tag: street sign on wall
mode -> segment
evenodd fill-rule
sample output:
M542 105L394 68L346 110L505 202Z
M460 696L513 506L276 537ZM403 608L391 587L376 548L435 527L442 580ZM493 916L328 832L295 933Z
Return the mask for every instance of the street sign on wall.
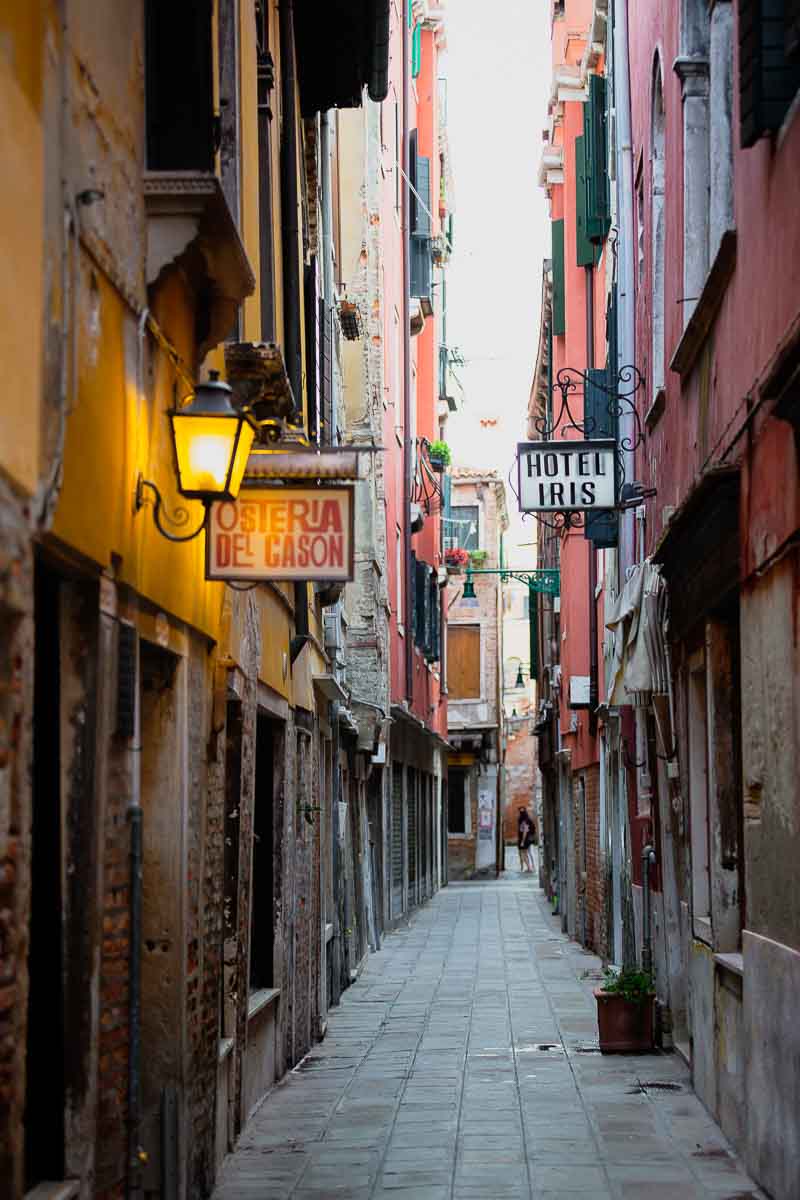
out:
M208 579L256 582L263 580L304 580L318 582L339 582L352 580L354 557L354 489L350 484L332 487L294 487L242 488L236 501L215 503L210 506L206 544L206 575Z
M547 511L590 511L614 508L616 501L616 442L612 439L596 439L584 441L557 440L518 443L519 508L524 512Z

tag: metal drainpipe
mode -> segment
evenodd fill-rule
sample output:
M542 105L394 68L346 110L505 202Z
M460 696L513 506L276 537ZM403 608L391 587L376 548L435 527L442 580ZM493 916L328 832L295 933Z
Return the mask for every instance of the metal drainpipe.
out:
M293 12L292 0L281 0L279 7L280 58L282 111L280 160L281 164L281 215L283 250L284 318L284 342L287 370L293 391L296 414L302 413L302 364L299 275L300 270L296 146L296 117Z
M587 538L588 556L589 644L589 731L591 736L595 736L597 731L597 717L595 712L598 701L597 605L596 596L597 574L596 553L594 543ZM594 268L590 265L585 267L586 291L586 351L587 369L594 368Z
M617 219L620 235L618 240L619 298L619 359L614 369L635 363L634 203L633 196L633 160L627 0L614 0L613 25L613 80L616 130L617 182ZM625 580L625 571L634 563L634 516L630 509L620 515L619 586L621 592ZM620 445L633 445L633 415L625 409L620 419ZM630 481L635 477L634 453L623 449L625 478Z
M329 112L321 113L320 126L322 248L322 267L325 319L326 326L330 332L329 314L334 304L334 277L332 255L332 212L331 191L332 187L331 166L331 126ZM328 433L328 439L331 444L335 441L336 419L333 389L335 372L331 371L330 393L325 396L326 411L320 415Z
M139 696L139 673L137 656L135 718L134 738L131 759L133 767L130 799L127 812L130 829L129 917L130 921L128 980L129 1003L128 1046L129 1061L127 1099L128 1115L128 1168L126 1184L126 1196L131 1200L142 1195L142 1167L145 1160L140 1141L141 1101L141 963L142 929L143 812L141 804L141 718Z
M405 590L404 594L406 695L409 704L413 703L414 665L412 629L412 610L413 598L411 572L411 492L414 448L410 441L411 417L411 384L410 380L411 362L410 311L410 194L408 181L410 177L410 135L409 126L410 80L409 37L408 23L404 16L402 20L402 65L403 77L402 100L403 109L402 126L403 185L402 195L403 283L402 319L403 323L403 426L404 449L403 496L404 559Z
M642 942L642 970L649 974L652 970L652 942L650 926L651 918L650 867L656 863L656 855L653 847L649 842L642 850L643 923Z

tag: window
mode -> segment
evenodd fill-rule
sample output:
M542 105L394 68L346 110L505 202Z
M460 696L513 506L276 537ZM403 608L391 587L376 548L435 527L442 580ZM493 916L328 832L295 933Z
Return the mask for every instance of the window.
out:
M469 551L479 549L479 505L451 505L445 527L445 549L461 548Z
M400 527L396 528L396 560L395 564L396 572L396 593L395 597L396 607L396 618L399 630L402 634L404 621L403 602L403 543Z
M421 22L417 22L414 27L412 35L412 78L416 79L419 75L421 70L422 44L421 41L422 27Z
M690 661L688 704L690 832L692 900L692 912L695 935L710 938L710 895L708 789L708 733L705 656L699 650Z
M560 336L565 334L566 330L565 303L565 269L564 246L564 218L551 221L551 248L553 281L552 304L552 336Z
M665 379L665 192L665 116L660 61L657 60L654 70L651 121L651 225L652 301L652 353L651 404L664 387Z
M479 699L481 695L481 660L480 625L451 624L448 628L448 653L447 676L448 692L452 700L465 699Z
M211 172L214 168L216 133L213 109L211 0L172 0L171 4L158 0L146 0L145 24L146 154L148 169L152 171L193 170Z
M250 988L254 990L272 987L273 979L274 899L273 888L273 840L275 783L274 774L277 765L276 742L273 723L260 713L257 719L251 891Z
M467 805L468 793L466 771L458 769L451 769L448 773L448 834L464 835L469 829Z
M800 86L800 63L797 58L797 31L800 26L796 0L738 0L740 126L740 142L743 149L752 146L765 134L779 130Z

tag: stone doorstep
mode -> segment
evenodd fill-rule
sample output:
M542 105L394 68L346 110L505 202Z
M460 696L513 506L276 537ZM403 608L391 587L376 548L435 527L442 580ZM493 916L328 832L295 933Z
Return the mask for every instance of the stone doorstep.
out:
M80 1180L67 1180L58 1182L42 1182L25 1194L24 1200L72 1200L80 1195Z

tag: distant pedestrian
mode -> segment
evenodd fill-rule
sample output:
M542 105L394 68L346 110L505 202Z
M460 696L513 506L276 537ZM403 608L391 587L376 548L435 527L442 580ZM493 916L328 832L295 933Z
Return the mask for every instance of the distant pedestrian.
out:
M521 872L533 872L534 868L532 847L535 843L535 826L525 807L520 807L518 814L518 848Z

